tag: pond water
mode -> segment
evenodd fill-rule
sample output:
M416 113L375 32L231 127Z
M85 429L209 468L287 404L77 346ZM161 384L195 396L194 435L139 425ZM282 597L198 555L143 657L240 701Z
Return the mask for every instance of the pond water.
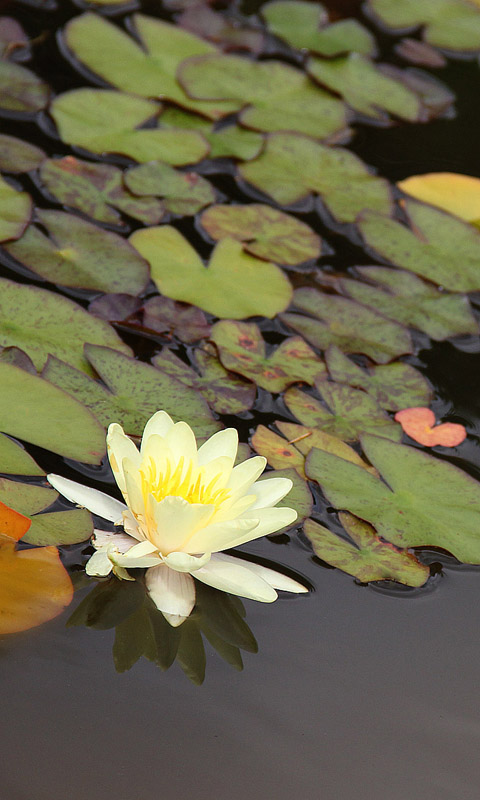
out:
M480 717L476 698L480 676L479 603L480 560L462 564L442 546L427 546L415 553L432 571L427 583L414 589L389 580L363 583L316 556L305 532L294 529L240 546L248 557L280 569L310 587L309 595L285 593L272 605L242 599L246 617L233 600L215 630L233 630L245 644L242 672L220 658L221 643L205 640L206 673L194 615L175 664L164 652L158 658L165 668L132 653L143 646L130 629L121 640L112 628L138 607L132 598L138 587L110 579L111 592L86 601L98 584L84 575L85 554L92 554L85 536L60 549L77 591L69 609L40 627L0 637L0 676L4 687L1 795L6 800L99 800L107 794L119 800L173 800L182 795L202 800L285 799L297 796L312 800L406 800L477 800L479 780ZM423 68L455 93L455 114L447 109L425 124L402 122L383 127L357 114L349 149L391 182L426 172L458 172L480 177L476 132L479 121L477 59L454 55L444 69ZM403 441L458 467L476 479L480 478L479 336L473 332L436 342L414 329L412 350L401 358L426 376L434 390L429 404L437 418L467 426L468 440L454 448L419 448L411 438ZM323 287L318 263L335 291L339 275L353 275L352 266L372 263L372 250L364 249L350 219L339 220L316 199L280 204L236 176L234 159L204 160L188 168L206 177L216 189L218 204L263 202L289 210L329 242L322 255L285 272L294 287ZM135 4L110 17L113 6L65 2L49 10L49 3L3 1L0 12L19 21L32 41L32 59L23 63L48 83L56 96L79 87L111 86L58 43L57 32L89 8L122 25ZM1 110L2 132L43 147L49 158L67 156L89 159L92 151L56 134L50 107L29 115ZM147 362L164 347L193 364L197 341L151 330L136 307L114 327L139 360ZM17 433L39 466L113 494L116 490L107 462L87 464ZM260 387L254 405L237 413L213 413L210 419L238 427L241 442L250 441L258 425L273 427L275 420L298 421L280 392ZM96 287L47 282L3 251L1 275L22 285L46 286L53 294L73 298L85 309L101 290ZM360 10L360 3L328 2L332 18L352 14L375 32L384 60L403 68L407 65L392 50L400 38L378 30ZM212 239L202 233L197 217L171 213L161 219L181 231L204 259L210 257ZM30 193L37 208L62 208L34 171L8 180ZM270 348L293 333L275 312L261 318L258 311L231 318L255 318ZM315 519L339 534L342 529L327 491L311 481ZM177 20L181 5L150 0L134 6L157 19ZM263 4L213 4L224 18L243 22ZM299 66L303 59L286 44L270 37L263 52ZM125 235L145 225L126 214L116 223L104 222L104 229ZM219 601L217 592L204 587L197 596L201 609ZM111 153L103 161L126 169L136 161ZM145 289L105 291L150 297L157 294L154 284ZM361 366L372 365L361 350L347 349ZM255 32L266 30L259 16L249 18ZM207 320L230 317L213 311L206 304ZM476 319L478 295L469 292ZM26 481L47 486L42 477ZM223 657L236 661L227 646ZM118 73L129 72L127 61ZM22 347L35 360L35 351Z

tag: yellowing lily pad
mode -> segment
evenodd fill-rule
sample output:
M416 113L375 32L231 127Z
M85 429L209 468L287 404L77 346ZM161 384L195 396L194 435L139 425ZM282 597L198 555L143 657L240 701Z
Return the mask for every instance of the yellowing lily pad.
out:
M271 318L284 309L290 302L292 291L289 281L279 268L271 263L260 260L244 252L241 244L236 240L227 238L220 241L213 252L207 269L198 254L181 234L172 226L162 226L136 231L130 238L130 242L150 264L152 277L160 292L170 298L193 304L218 317L240 319L259 314Z
M0 60L0 110L23 114L34 114L47 106L49 98L49 87L30 70L18 64L4 60Z
M46 157L45 152L34 145L15 137L4 134L0 134L0 170L5 172L18 173L28 172L37 168Z
M405 193L423 202L444 210L468 222L480 225L480 179L472 176L448 172L440 172L412 176L398 182L398 187Z
M21 192L13 188L7 181L0 177L0 241L5 241L19 238L22 235L30 221L32 210L32 200L29 194L25 192Z
M125 173L124 180L126 185L134 195L150 195L163 198L162 206L165 210L175 214L184 215L193 215L206 206L214 202L216 198L215 190L208 180L194 172L180 172L169 165L159 162L151 162L130 169Z

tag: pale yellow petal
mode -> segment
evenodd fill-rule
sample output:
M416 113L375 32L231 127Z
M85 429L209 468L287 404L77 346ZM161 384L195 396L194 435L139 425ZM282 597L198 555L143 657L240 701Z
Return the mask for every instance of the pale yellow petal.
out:
M165 438L165 442L172 452L174 463L177 464L182 457L184 458L185 470L191 461L195 467L197 462L197 446L195 436L190 426L185 422L179 422L170 428Z
M142 455L149 438L154 435L158 435L163 438L164 438L170 429L174 424L170 416L164 411L157 411L149 420L144 428L141 446Z
M125 498L128 506L135 516L145 516L145 505L142 490L140 473L133 463L127 458L125 458L122 465L126 488L125 491Z
M52 486L69 501L85 508L95 514L103 518L112 522L117 522L122 520L122 514L126 507L124 503L104 493L92 488L55 474L48 474L47 479Z
M96 577L105 577L112 571L113 565L109 558L107 548L103 548L96 551L87 562L85 566L85 570L88 575Z
M116 481L124 497L126 488L122 464L124 458L128 458L138 469L140 465L141 457L137 447L134 443L124 432L120 425L114 423L109 426L107 436L107 450L109 461Z
M218 523L214 523L199 531L191 537L182 549L186 552L193 554L215 552L231 547L230 542L245 537L245 541L255 538L255 530L258 526L258 520L254 519L250 519L236 518L238 519Z
M216 433L207 440L198 450L198 464L203 465L219 457L226 456L234 462L237 454L238 444L238 434L235 428L227 428Z
M255 563L234 557L224 553L218 553L211 557L214 562L221 561L231 563L239 563L239 562L264 580L275 589L295 593L308 593L309 589L301 583L280 572Z
M217 560L212 557L209 563L195 572L195 578L217 589L250 599L262 602L273 602L277 597L277 593L271 585L249 568L249 564L235 559L231 561Z
M185 618L189 616L195 604L195 589L194 582L189 574L173 570L163 564L147 570L145 580L148 593L157 607L162 613Z
M153 516L155 521L155 530L148 533L150 537L163 555L176 551L184 550L184 545L197 531L206 526L212 516L215 509L213 505L191 504L180 497L169 496L157 503L153 497L149 497L149 516ZM199 550L194 552L204 552Z
M199 556L192 555L182 552L173 552L163 558L165 564L171 568L181 572L193 572L208 563L211 557L209 553Z
M250 487L264 471L267 461L263 456L255 456L241 463L234 468L228 481L227 486L235 496L240 496L247 493Z
M287 478L277 477L255 482L249 489L249 493L254 494L256 498L250 510L261 508L266 508L271 507L284 498L290 491L293 485L293 481Z

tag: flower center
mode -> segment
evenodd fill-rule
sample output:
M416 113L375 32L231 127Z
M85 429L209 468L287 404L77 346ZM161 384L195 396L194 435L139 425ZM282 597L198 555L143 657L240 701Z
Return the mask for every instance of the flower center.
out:
M164 471L160 472L153 458L150 458L149 463L141 467L140 472L142 484L142 491L145 504L150 493L159 502L168 496L178 496L192 504L198 504L213 505L217 508L230 497L230 491L223 488L218 488L218 484L222 477L221 472L212 478L208 484L204 483L201 469L196 468L191 461L185 471L185 458L181 456L175 468L169 460Z

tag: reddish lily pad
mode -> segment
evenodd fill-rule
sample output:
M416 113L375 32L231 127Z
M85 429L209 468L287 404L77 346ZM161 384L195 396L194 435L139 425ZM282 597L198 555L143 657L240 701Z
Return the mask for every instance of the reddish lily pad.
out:
M214 43L224 50L244 50L258 55L262 51L264 44L264 35L262 31L235 24L225 16L216 12L207 5L200 3L187 8L179 18L178 23L181 27Z
M4 60L0 60L0 109L5 111L23 114L34 114L47 106L49 98L49 87L30 70L18 64Z
M176 302L166 297L157 296L148 300L144 305L143 326L157 332L177 336L181 341L189 344L208 337L210 333L211 327L206 318L205 314L197 307Z
M29 143L15 137L4 134L0 134L0 170L5 172L18 173L28 172L37 168L46 157L45 152L39 148Z
M400 423L404 432L412 439L420 444L430 447L436 446L453 447L462 443L465 439L467 435L466 429L463 425L452 423L444 423L436 425L435 415L431 409L426 407L409 407L397 412L394 419Z
M150 162L133 168L127 171L124 176L125 184L134 195L141 196L150 195L162 198L164 210L181 215L193 215L206 206L214 202L216 198L215 190L208 180L194 172L179 172L169 165L159 162Z
M21 50L20 57L29 57L28 49L25 54L25 48L29 47L29 40L27 35L19 22L12 17L4 16L0 16L0 58L6 60L12 57L18 57L18 51Z
M112 322L120 322L126 320L137 312L142 308L142 301L137 297L128 294L120 293L111 293L96 297L89 305L88 309L91 314L102 319Z
M15 541L17 541L23 537L28 530L31 524L30 519L1 502L0 503L0 537L8 537Z
M6 181L0 177L0 241L4 241L18 239L24 232L30 221L32 210L32 199L28 193L18 191L14 188Z

